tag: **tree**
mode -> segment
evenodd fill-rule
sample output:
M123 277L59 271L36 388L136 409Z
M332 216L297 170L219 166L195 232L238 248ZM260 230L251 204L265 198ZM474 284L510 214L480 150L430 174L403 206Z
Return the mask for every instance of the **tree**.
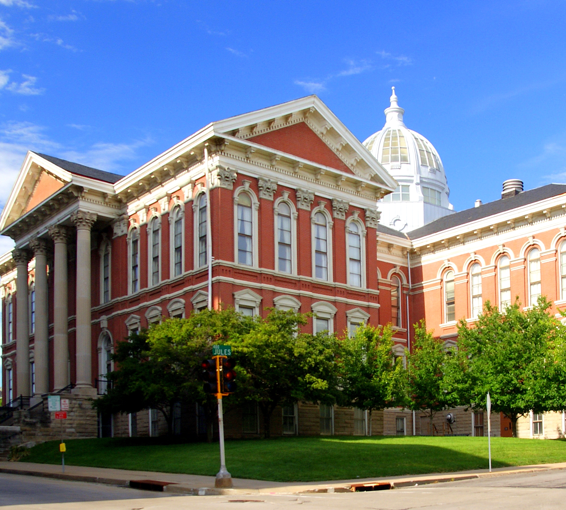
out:
M407 350L408 368L407 373L408 387L407 391L408 399L408 407L413 410L425 412L429 417L431 435L433 428L433 420L436 413L457 404L452 393L447 390L445 379L446 364L451 354L451 350L447 352L441 339L434 338L432 334L426 330L426 323L422 321L415 325L415 335L412 353Z
M256 402L263 416L266 438L271 436L271 416L277 406L295 403L300 400L315 402L333 403L336 399L336 338L323 334L312 335L298 332L299 327L307 323L306 316L292 311L272 310L265 319L257 318L254 327L246 334L231 341L234 355L238 362L238 397L244 400Z
M369 411L370 422L373 411L404 404L404 370L401 358L395 358L392 350L393 346L392 331L390 327L381 328L368 325L363 325L357 328L354 336L343 338L340 353L340 364L341 403Z
M174 403L182 399L185 389L183 380L169 365L151 356L151 348L148 338L148 331L144 330L139 333L132 333L127 341L118 342L112 358L118 369L107 374L108 388L107 393L93 402L93 407L103 413L134 413L149 408L158 409L166 419L170 433L172 429L172 421L171 410Z
M458 351L450 365L450 379L454 390L459 396L461 403L475 409L486 409L486 393L490 393L493 411L503 413L511 420L513 436L517 436L517 420L531 411L537 413L563 410L566 406L566 399L564 371L564 326L555 318L548 313L551 305L545 298L540 298L536 306L521 311L518 301L502 312L487 302L475 325L468 325L464 320L459 323Z

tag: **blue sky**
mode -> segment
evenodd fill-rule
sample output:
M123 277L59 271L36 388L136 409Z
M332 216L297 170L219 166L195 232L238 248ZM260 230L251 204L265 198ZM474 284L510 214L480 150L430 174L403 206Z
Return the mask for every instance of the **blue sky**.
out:
M485 202L499 198L503 179L521 178L528 189L552 182L566 182L566 1L497 1L364 2L291 0L195 2L180 0L0 0L0 169L3 184L0 190L0 209L4 204L27 150L35 150L113 172L127 173L210 122L316 93L361 141L382 127L392 85L396 88L407 126L423 134L435 145L443 160L451 190L451 201L458 211L470 207L478 197ZM0 241L1 253L11 248L9 239Z

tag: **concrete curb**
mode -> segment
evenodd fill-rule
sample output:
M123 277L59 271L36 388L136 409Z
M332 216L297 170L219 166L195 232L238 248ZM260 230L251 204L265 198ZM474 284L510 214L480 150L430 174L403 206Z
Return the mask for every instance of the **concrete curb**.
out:
M207 495L278 494L303 494L352 492L395 489L432 484L443 483L524 473L531 473L566 469L566 463L531 466L508 468L499 468L495 471L469 472L400 477L346 481L329 482L294 485L283 485L260 488L244 487L224 489L203 486L199 487L189 482L166 481L168 473L154 473L155 477L162 480L152 480L156 485L160 485L163 491L171 494L203 496ZM90 483L97 483L115 486L130 487L131 482L139 482L144 476L141 472L139 477L123 478L86 475L82 474L60 473L22 468L15 467L0 467L0 473L16 474Z

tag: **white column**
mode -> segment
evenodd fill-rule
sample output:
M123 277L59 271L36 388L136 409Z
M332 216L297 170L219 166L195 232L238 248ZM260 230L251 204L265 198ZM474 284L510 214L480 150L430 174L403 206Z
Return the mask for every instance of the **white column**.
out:
M56 392L69 384L68 362L69 358L68 339L68 264L67 247L68 231L65 227L59 226L54 226L49 229L49 233L54 242L54 357L54 388Z
M92 226L97 218L96 214L83 211L76 211L71 217L71 221L76 225L77 233L76 279L77 283L76 290L76 371L77 377L76 384L77 388L92 388L91 323L91 248L90 235Z
M17 385L17 393L13 396L30 396L30 368L29 345L29 324L28 263L30 259L28 250L14 249L12 254L17 267L17 278L16 282L17 288L17 300L16 329L17 333L16 337Z
M33 250L35 255L35 298L36 306L35 323L34 346L35 380L35 395L41 395L49 392L48 349L48 294L47 271L47 243L41 239L35 239L31 241L30 246Z

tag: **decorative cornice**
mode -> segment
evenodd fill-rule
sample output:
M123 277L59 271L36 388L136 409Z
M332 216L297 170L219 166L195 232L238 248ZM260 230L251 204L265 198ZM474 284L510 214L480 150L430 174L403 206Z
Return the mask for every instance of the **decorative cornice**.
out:
M314 193L310 191L303 189L297 189L296 192L297 204L297 208L305 210L310 211L312 204L314 200Z
M233 186L235 181L237 177L237 171L231 168L225 168L220 166L211 172L211 181L212 187L218 187L233 190Z
M276 192L277 188L277 183L273 180L262 177L261 176L258 180L259 195L261 199L262 198L267 199L273 201L274 197L274 193Z

